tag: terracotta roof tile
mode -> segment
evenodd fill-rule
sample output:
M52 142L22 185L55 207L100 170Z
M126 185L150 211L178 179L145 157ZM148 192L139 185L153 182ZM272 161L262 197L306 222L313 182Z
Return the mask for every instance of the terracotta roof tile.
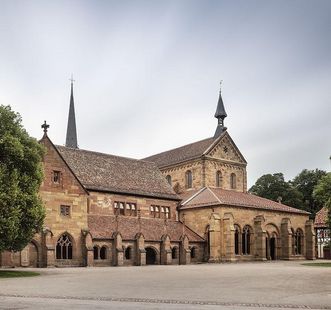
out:
M219 205L229 205L233 206L244 207L267 210L286 212L292 213L309 214L308 212L290 207L289 206L260 197L248 193L238 192L230 190L226 190L219 188L206 187L206 188L186 203L180 207L182 208L180 209L195 208L206 206Z
M168 234L171 241L179 241L184 232L188 237L190 241L204 241L204 239L180 222L169 220L165 226L165 219L141 218L139 223L139 219L135 217L118 216L118 223L116 223L116 216L88 215L88 226L93 238L100 239L111 239L115 230L121 233L123 239L128 240L133 240L138 232L140 232L145 236L145 240L154 241L160 241L163 235Z
M317 212L315 217L314 224L315 227L321 227L319 228L327 227L328 210L327 207L323 207L322 209Z
M181 162L192 159L196 158L202 155L215 140L212 138L209 138L189 144L170 150L148 157L143 160L154 162L156 163L158 167L163 167Z
M174 199L178 199L178 197L159 170L155 163L111 155L84 150L71 148L60 146L55 146L69 166L86 189L90 190L105 191L124 193L162 198Z

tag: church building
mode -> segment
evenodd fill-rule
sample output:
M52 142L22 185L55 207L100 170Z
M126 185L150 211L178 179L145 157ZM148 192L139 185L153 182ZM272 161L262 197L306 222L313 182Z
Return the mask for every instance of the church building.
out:
M161 264L187 264L201 262L223 262L227 261L291 259L314 259L314 235L313 223L309 219L309 213L247 193L246 161L223 124L227 116L220 92L215 117L219 120L214 136L209 138L139 160L85 150L78 149L73 91L72 81L66 142L65 146L55 145L48 136L48 124L43 124L44 134L40 142L47 149L43 161L44 179L40 188L40 194L47 212L43 231L37 234L27 247L20 252L5 252L0 255L0 266L25 266L42 267L65 266L111 266Z

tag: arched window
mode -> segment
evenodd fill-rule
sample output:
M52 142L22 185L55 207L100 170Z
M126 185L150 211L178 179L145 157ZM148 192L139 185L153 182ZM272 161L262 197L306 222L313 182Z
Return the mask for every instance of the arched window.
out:
M173 247L172 250L172 259L177 259L178 257L178 248L177 247Z
M233 172L230 176L230 183L231 189L236 189L236 174L234 173Z
M107 258L107 248L106 246L102 246L100 250L100 259L104 260L105 259Z
M170 175L168 175L167 174L166 179L170 186L172 185L172 180Z
M100 259L99 258L99 248L96 246L94 246L93 249L94 256L94 260Z
M192 259L194 259L196 256L196 248L194 247L191 248L191 253L190 254Z
M186 188L192 188L192 178L193 180L192 176L192 172L189 170L185 172L187 173L185 175L186 179Z
M240 239L239 241L240 237L240 228L237 226L235 226L235 234L234 236L235 240L234 244L235 242L235 255L239 255L240 254L239 251L240 248L239 243Z
M242 254L245 255L249 255L250 253L250 240L251 234L250 227L246 225L243 229L242 236Z
M217 171L216 174L216 187L222 187L222 175L221 171Z
M126 260L130 260L131 258L131 247L127 247L125 250L125 258Z
M67 234L63 234L58 240L56 246L56 258L59 259L72 259L72 252L73 248L72 247L72 243L68 235Z

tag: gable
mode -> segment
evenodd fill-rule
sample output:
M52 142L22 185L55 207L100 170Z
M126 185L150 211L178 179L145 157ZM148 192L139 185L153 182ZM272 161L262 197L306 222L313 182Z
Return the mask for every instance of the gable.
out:
M225 134L220 137L220 139L215 140L215 142L210 148L206 150L205 155L213 158L216 159L228 161L245 164L247 163L245 159L233 141L227 131Z
M84 187L63 158L49 138L46 136L39 142L43 144L46 149L46 152L43 159L44 178L40 188L41 191L61 192L65 191L69 194L88 194ZM53 176L55 170L60 173L59 180L58 184L53 182Z

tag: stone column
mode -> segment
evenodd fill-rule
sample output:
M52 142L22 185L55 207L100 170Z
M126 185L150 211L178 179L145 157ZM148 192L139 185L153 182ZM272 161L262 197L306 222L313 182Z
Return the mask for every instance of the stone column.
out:
M314 260L315 258L315 235L313 221L311 220L307 220L305 224L305 245L306 255L306 259L309 259Z
M44 247L45 251L45 255L44 256L45 262L43 265L46 267L54 267L55 265L55 254L56 256L55 250L55 246L56 240L53 240L53 234L51 230L47 228L45 228L43 232L43 237L45 246Z
M138 233L136 236L136 265L141 266L147 265L146 264L146 252L144 244L144 237L142 233Z
M254 217L254 224L255 244L255 259L258 260L262 260L262 261L266 260L266 232L263 226L265 221L264 217L261 215Z
M86 229L84 230L82 230L82 240L84 240L84 246L82 247L83 251L82 255L83 255L85 262L86 266L89 267L93 266L94 265L94 261L93 244L92 237L88 230Z
M113 236L114 241L113 252L113 264L116 266L122 266L123 264L123 252L122 237L120 233L119 232L115 232Z
M232 213L225 213L224 215L223 222L223 226L224 240L223 238L225 248L224 252L224 256L223 256L225 261L235 261L235 253L234 236L235 232L234 223L234 219Z
M190 257L191 252L189 248L189 240L187 236L185 235L183 235L180 239L180 256L179 263L182 264L190 264L191 256Z
M291 223L289 218L283 218L281 224L281 244L282 250L281 248L282 256L281 258L285 260L289 260L291 255L292 255L292 238Z
M167 265L171 264L172 262L172 253L170 245L170 238L168 235L164 235L161 239L161 260L160 264Z
M221 259L221 219L218 213L212 213L210 218L209 233L209 253L210 253L208 262L219 262Z

